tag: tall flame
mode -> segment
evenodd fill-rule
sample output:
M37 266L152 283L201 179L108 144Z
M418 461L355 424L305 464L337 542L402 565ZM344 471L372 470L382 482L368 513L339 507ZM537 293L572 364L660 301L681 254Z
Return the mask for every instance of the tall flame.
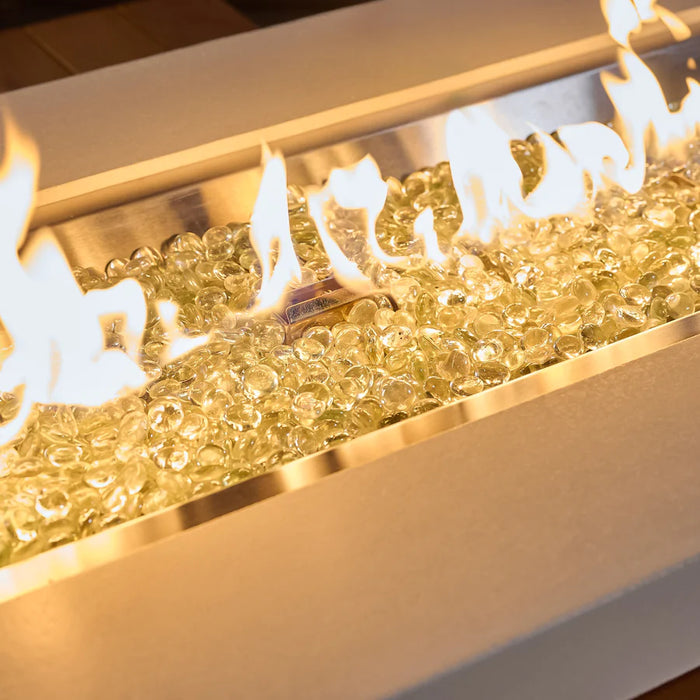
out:
M36 231L25 248L25 262L19 261L18 250L24 241L34 201L39 160L34 144L6 118L4 155L0 169L0 209L3 213L2 225L4 230L0 236L0 317L3 329L11 344L0 366L0 391L15 394L20 398L20 409L14 417L0 426L0 444L8 442L18 434L35 404L64 404L101 405L126 391L141 387L148 379L138 363L147 314L144 291L136 279L125 279L108 288L81 291L59 246L48 229ZM169 310L165 301L163 323L171 332L173 344L167 350L172 359L201 343L202 339L186 339L167 323ZM121 347L105 347L105 326L119 321Z
M251 218L251 243L260 261L262 276L261 287L255 303L256 310L263 310L276 307L288 284L301 281L301 270L295 252L291 236L287 198L287 183L285 163L281 155L271 153L267 145L263 145L263 162L264 168L261 182ZM278 252L277 262L273 265L273 253Z
M440 248L436 232L434 226L434 215L431 207L426 207L416 218L414 224L414 233L418 239L423 240L425 255L429 260L440 264L446 261L447 257Z
M376 221L383 209L386 200L388 188L387 183L382 179L380 171L374 159L368 155L354 165L346 169L335 169L331 172L326 189L327 193L332 197L339 206L345 209L356 209L363 210L366 215L366 236L368 245L374 258L387 264L400 265L404 263L403 258L388 255L381 248L377 239L376 230Z
M0 296L0 317L13 345L12 352L0 369L0 390L21 395L21 407L15 418L0 427L0 443L11 439L23 425L34 403L78 403L98 405L112 398L125 388L134 388L144 383L146 378L135 359L146 320L146 306L142 289L136 280L125 280L109 289L81 292L60 250L48 232L41 232L34 240L29 262L22 266L16 251L24 238L34 198L38 158L33 144L8 121L6 128L5 153L0 173L0 207L3 212L4 235L0 237L0 277L5 290ZM125 321L126 351L105 348L103 321L116 315Z

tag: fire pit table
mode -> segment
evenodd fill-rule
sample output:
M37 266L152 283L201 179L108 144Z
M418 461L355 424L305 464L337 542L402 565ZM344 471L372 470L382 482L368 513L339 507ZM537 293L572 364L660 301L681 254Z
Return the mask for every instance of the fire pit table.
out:
M696 469L700 315L690 312L569 359L427 411L252 476L0 568L0 692L4 698L59 692L79 697L97 692L108 697L199 694L253 697L588 697L629 696L660 684L700 664L700 634L692 613L700 602L700 475ZM449 110L481 102L512 139L526 139L536 127L549 134L563 125L614 117L599 76L614 61L616 48L595 3L553 6L504 0L476 8L384 0L7 94L4 99L16 120L37 142L43 166L28 242L48 226L73 266L96 267L187 230L199 235L231 221L250 221L260 181L260 141L285 151L288 183L305 187L323 184L332 168L347 168L369 152L385 177L399 178L447 159L444 136ZM634 40L671 102L682 99L700 44L693 37L677 44L658 22ZM693 30L700 26L700 9L687 2L668 3ZM363 298L357 291L337 303Z

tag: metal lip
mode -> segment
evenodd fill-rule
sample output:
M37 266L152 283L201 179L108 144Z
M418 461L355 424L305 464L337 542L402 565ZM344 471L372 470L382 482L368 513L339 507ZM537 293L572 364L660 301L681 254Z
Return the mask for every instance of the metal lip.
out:
M558 363L475 395L375 431L329 449L294 461L221 490L207 494L157 513L139 518L99 533L33 556L0 569L0 603L118 559L146 546L273 497L307 487L335 473L367 465L385 456L537 398L598 375L632 361L652 354L700 334L700 311L575 358Z

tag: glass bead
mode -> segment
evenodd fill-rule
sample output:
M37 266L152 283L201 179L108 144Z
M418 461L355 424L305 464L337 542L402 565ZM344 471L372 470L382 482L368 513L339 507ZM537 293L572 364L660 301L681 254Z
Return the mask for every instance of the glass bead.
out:
M233 235L230 229L224 226L218 226L209 229L203 234L202 239L208 259L214 261L221 261L226 260L232 256L234 252L234 246Z
M482 363L498 360L504 354L504 348L500 341L495 339L483 339L478 341L477 342L472 351L473 356L476 361Z
M202 410L208 415L216 417L223 415L224 413L233 402L233 398L230 393L222 389L211 388L203 397L201 403Z
M319 341L309 337L302 337L293 341L292 346L296 357L304 362L313 362L322 358L326 350L325 346Z
M435 298L430 293L423 293L417 299L415 312L417 320L419 324L429 324L435 321L438 306Z
M441 402L447 402L450 397L450 381L442 377L434 376L429 376L424 383L424 389L426 394L430 397L438 400Z
M373 300L368 298L366 299L361 299L353 304L347 316L347 321L350 323L360 327L370 324L373 320L378 308L377 303Z
M554 344L554 349L558 357L565 359L571 359L580 355L584 352L584 345L580 336L571 334L572 335L563 335L556 340Z
M358 400L364 396L366 392L362 387L358 381L352 378L344 377L334 384L332 390L332 399L333 405L342 410L350 410Z
M366 393L371 388L372 382L372 372L365 366L358 365L350 368L345 372L345 377L356 381L361 388Z
M19 542L24 543L32 542L36 540L39 533L41 516L35 511L27 507L19 506L9 510L6 515L6 519L9 530Z
M98 465L91 466L85 474L83 478L86 484L97 489L102 489L113 483L116 478L116 470L113 464L96 464Z
M330 372L326 364L319 362L310 362L306 365L305 380L320 383L325 383L329 381L330 377Z
M414 387L408 382L404 380L392 377L383 377L378 383L376 389L376 393L384 408L394 413L409 410L416 398L416 393Z
M552 349L551 341L552 341L550 333L544 329L535 327L527 330L523 336L521 344L530 362L537 364L541 364L547 361L551 357Z
M243 372L243 387L244 391L249 398L255 399L268 396L276 390L279 384L279 379L277 373L269 366L263 364L259 364L246 368Z
M226 411L225 418L227 424L237 431L243 432L255 429L260 423L262 418L260 412L252 406L245 404L234 404Z
M201 447L197 452L196 457L196 461L199 466L209 468L221 466L223 468L226 458L226 453L220 446L213 444L208 444ZM210 479L214 474L210 470L209 475ZM200 472L200 479L202 475Z
M64 518L67 515L71 508L69 497L62 489L56 488L43 488L36 497L35 508L40 515L48 520Z
M675 215L672 209L659 204L655 204L645 209L644 216L652 225L662 228L670 228L675 221Z
M380 336L380 340L383 346L388 349L395 349L404 348L412 342L412 333L411 329L406 327L392 324L387 326L382 332Z
M332 332L329 328L322 326L313 326L304 330L303 336L317 341L321 343L327 351L332 345L334 341L334 336Z
M129 496L128 492L124 486L118 485L114 485L105 491L102 502L105 509L110 513L118 513L126 506Z
M425 398L417 401L414 404L411 411L411 415L417 416L428 412L440 407L443 403L433 398Z
M501 328L501 320L495 314L487 313L479 316L474 323L474 332L481 338L485 337L489 333L500 328Z
M393 322L395 312L392 308L380 307L375 313L374 319L374 323L378 328L382 330L390 326Z
M272 320L258 321L253 328L253 336L255 346L264 352L268 352L283 344L285 340L285 328L280 322Z
M438 356L436 367L437 373L444 378L450 380L456 377L471 374L471 361L468 354L459 350L452 350Z
M148 416L150 430L159 434L170 433L177 430L180 426L184 417L184 412L180 401L174 398L161 398L154 401L149 405L147 414Z
M121 444L135 446L141 443L146 439L147 433L147 423L146 414L141 410L128 411L123 415L120 421L119 428L118 439Z
M585 347L590 350L599 348L605 345L607 338L603 330L599 325L589 324L584 324L581 329L580 334Z
M489 387L498 385L507 382L510 377L510 372L507 366L500 362L487 362L476 365L476 377L483 382L484 387Z
M462 326L465 322L465 313L460 307L442 307L437 311L436 318L437 325L446 330L450 331Z
M128 494L133 495L139 493L145 486L149 477L149 474L155 472L155 465L151 460L143 457L137 457L129 460L121 470L118 479L119 483L125 488Z
M225 304L228 300L228 296L225 290L217 286L208 286L199 291L195 298L195 302L197 306L206 311L210 311L215 305Z
M292 411L294 415L302 424L312 422L323 414L330 404L332 398L330 390L323 384L319 383L311 382L301 386L293 400L292 405Z
M666 297L666 300L671 318L679 318L694 312L695 306L695 300L692 294L688 293L673 293Z
M595 302L585 309L584 309L581 315L582 321L585 324L600 325L605 318L606 314L605 308L599 302Z
M58 442L54 442L47 446L44 452L47 459L55 466L60 466L72 463L80 460L83 452L81 445L75 442L66 443Z
M481 392L484 388L484 382L482 378L474 376L464 376L453 379L449 386L454 395L461 398L471 396Z
M643 310L639 309L639 307L629 304L623 304L615 307L615 313L617 320L621 326L628 328L640 328L646 324L647 317Z
M189 450L183 445L174 442L158 445L157 449L152 450L152 454L153 460L158 468L176 471L180 471L186 467L190 458Z
M645 306L651 299L651 292L647 287L641 284L628 284L620 288L620 296L625 299L628 303L637 306Z
M529 311L528 307L521 303L514 303L505 307L503 314L503 318L508 325L515 328L523 326L528 320L529 316Z

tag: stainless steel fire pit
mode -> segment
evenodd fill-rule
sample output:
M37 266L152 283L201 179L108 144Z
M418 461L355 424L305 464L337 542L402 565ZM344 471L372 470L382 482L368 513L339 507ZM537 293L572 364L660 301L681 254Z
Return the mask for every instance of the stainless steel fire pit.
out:
M4 698L50 691L59 684L78 696L96 691L115 696L191 693L273 697L381 696L392 694L496 697L618 696L639 692L700 663L699 636L691 611L700 600L700 568L694 560L700 550L700 476L695 469L700 442L695 424L700 317L696 314L297 462L229 488L0 570L1 687ZM45 186L40 194L35 223L51 226L74 264L95 264L184 230L200 232L217 223L249 217L258 181L253 140L263 134L297 153L288 161L290 183L320 183L332 166L346 165L371 152L385 175L399 175L444 158L442 109L503 92L490 105L516 138L527 135L527 121L551 131L561 124L611 117L595 71L567 75L610 59L612 44L570 30L560 64L549 65L536 50L557 51L549 38L520 49L529 58L507 70L496 60L469 73L447 76L355 103L219 141L176 147L177 133L160 139L172 152L145 156L146 140L137 137L133 154L108 152L104 172L87 162L67 165L63 176L50 128L36 134L48 155ZM653 53L648 62L674 100L688 59L700 53L700 42L692 40ZM376 22L400 5L381 1L298 27L343 32L333 22ZM40 125L37 107L59 84L9 95L18 118ZM126 76L136 85L136 67L102 72L101 81L117 90ZM212 43L216 52L256 42L255 34ZM65 92L78 97L95 76L65 80ZM192 55L193 48L162 59L163 75ZM418 22L428 10L408 2L402 11ZM291 26L267 35L282 41L297 29ZM666 39L653 31L645 40L651 48ZM578 29L587 31L589 14L582 12ZM545 75L552 80L516 92ZM159 60L140 62L155 74ZM71 131L55 120L52 134ZM694 8L685 19L700 19Z

